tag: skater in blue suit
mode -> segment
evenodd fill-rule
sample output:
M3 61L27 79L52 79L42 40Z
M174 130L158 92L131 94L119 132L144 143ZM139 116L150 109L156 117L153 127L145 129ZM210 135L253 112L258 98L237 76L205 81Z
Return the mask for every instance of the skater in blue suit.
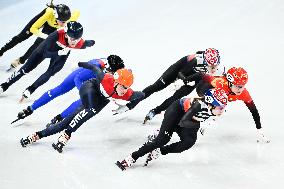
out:
M66 77L62 83L56 87L46 92L38 99L34 101L32 105L29 106L25 109L18 113L18 119L23 119L28 116L32 114L34 111L48 103L57 97L62 95L70 91L75 87L79 90L83 82L96 77L93 71L83 68L78 68ZM124 62L119 56L115 55L111 55L107 58L95 59L89 61L88 63L96 65L107 72L115 73L119 69L124 68ZM80 100L76 100L78 101L73 102L69 107L60 114L59 114L52 119L51 122L54 123L58 122L62 120L75 110L82 104Z

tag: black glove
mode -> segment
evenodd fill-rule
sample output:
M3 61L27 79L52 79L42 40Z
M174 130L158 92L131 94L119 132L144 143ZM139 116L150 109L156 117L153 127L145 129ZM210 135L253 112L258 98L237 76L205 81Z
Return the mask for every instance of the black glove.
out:
M86 47L90 47L94 45L95 43L95 41L93 40L85 40L85 43Z

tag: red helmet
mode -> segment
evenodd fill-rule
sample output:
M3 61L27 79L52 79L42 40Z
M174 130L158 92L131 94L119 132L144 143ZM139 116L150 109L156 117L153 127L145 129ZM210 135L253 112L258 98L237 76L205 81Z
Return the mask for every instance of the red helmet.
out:
M121 69L120 69L115 72L113 76L116 83L117 83L126 87L130 87L133 83L134 77L131 70L127 69L123 69L125 68Z
M227 80L233 84L234 85L245 85L248 81L248 75L246 71L241 67L235 68L237 67L234 67L230 68L227 72L226 76Z
M203 54L204 62L205 65L214 66L216 66L220 64L220 58L218 50L217 50L213 48L207 48Z

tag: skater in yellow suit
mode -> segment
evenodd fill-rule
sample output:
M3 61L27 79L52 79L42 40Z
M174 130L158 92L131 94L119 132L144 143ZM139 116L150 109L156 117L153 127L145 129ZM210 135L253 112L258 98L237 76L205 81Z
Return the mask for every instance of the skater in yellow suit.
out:
M52 2L49 6L48 4L47 7L32 19L19 34L15 36L7 43L0 49L0 57L7 51L27 39L33 35L37 36L37 38L33 44L33 45L29 47L25 54L11 63L11 70L21 64L24 64L31 54L48 35L57 29L65 26L68 21L77 21L80 14L79 10L76 10L71 13L71 12L68 6L63 4L53 5Z

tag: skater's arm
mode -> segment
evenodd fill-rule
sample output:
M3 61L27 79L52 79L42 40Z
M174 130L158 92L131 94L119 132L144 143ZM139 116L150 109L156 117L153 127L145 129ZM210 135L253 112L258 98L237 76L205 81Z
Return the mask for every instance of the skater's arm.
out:
M79 62L78 65L80 67L82 67L93 71L99 81L101 81L102 80L104 76L104 72L96 65L92 64L90 64L87 62Z
M95 43L95 41L93 40L84 40L82 46L79 48L84 49L88 47L92 47Z
M52 15L54 10L51 8L47 8L44 14L31 26L30 31L32 33L38 37L45 38L47 38L48 35L41 32L40 29L45 23L46 22L49 20Z
M262 127L261 128L260 116L255 104L253 101L249 101L251 102L244 102L247 107L251 113L252 115L257 129L261 129Z
M201 110L201 106L199 102L198 101L194 101L190 108L188 110L181 119L179 123L180 126L182 127L189 128L193 128L193 126L199 126L199 122L195 121L192 119L195 114L199 111Z

